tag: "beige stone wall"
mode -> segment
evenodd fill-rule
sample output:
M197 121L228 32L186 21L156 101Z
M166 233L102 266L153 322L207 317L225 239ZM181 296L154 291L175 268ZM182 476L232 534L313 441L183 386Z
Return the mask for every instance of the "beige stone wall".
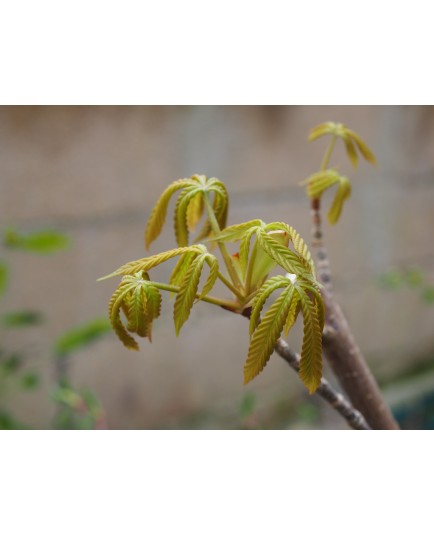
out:
M0 107L0 228L12 225L24 230L53 227L66 231L73 239L72 249L49 258L30 256L16 252L9 254L14 273L4 307L23 308L39 306L47 315L46 325L23 336L8 334L7 345L27 345L44 374L45 386L37 395L16 398L16 411L37 427L48 426L52 406L47 397L53 374L48 354L51 341L65 329L104 313L114 282L95 283L97 278L127 261L144 256L143 241L144 224L159 193L171 180L198 172L224 179L232 196L230 223L258 217L268 221L285 220L307 237L310 229L308 205L297 183L318 168L325 142L306 143L307 132L314 125L328 119L346 122L366 139L379 158L377 170L361 164L353 181L353 195L338 226L325 229L337 291L358 340L375 368L385 378L434 346L434 308L424 307L416 293L409 290L388 293L375 286L375 276L394 265L419 264L432 277L434 258L434 113L431 107L195 107ZM242 368L248 342L246 321L202 303L195 308L179 339L172 334L171 305L166 299L161 320L155 325L154 344L143 343L140 353L127 352L112 335L74 358L71 370L77 386L91 387L103 401L112 428L157 427L196 411L231 405L243 395ZM278 358L274 358L260 377L247 387L264 398L301 392L298 380ZM171 232L167 229L151 251L173 247ZM342 170L352 173L341 150L336 154Z

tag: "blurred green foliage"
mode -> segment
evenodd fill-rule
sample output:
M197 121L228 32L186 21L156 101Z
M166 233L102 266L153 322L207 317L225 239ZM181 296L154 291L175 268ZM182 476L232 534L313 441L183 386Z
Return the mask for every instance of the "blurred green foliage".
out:
M378 277L378 284L386 290L393 291L407 287L418 290L422 301L429 305L434 304L434 286L427 282L424 274L420 268L416 267L410 267L404 268L393 267L389 271L382 274Z
M65 249L70 246L70 241L68 237L62 233L51 230L45 230L23 234L14 229L7 229L3 235L3 242L5 246L11 249L18 249L38 254L50 254Z
M111 325L109 321L106 317L94 319L83 325L72 329L63 334L56 342L54 348L55 353L59 358L81 349L96 341L108 332L111 332Z
M63 380L59 386L52 394L52 398L59 406L55 421L55 428L62 429L99 429L106 428L105 415L100 403L92 392L88 390L77 391L72 388L67 381Z
M19 328L37 325L42 324L44 320L44 316L40 312L36 311L17 311L15 312L10 312L2 315L1 320L4 326L11 328Z
M52 398L58 409L53 425L57 428L76 429L105 428L104 412L96 397L88 390L81 392L75 390L70 384L68 377L68 368L64 364L61 369L56 366L57 379ZM28 425L16 419L9 407L11 395L19 391L31 391L40 387L41 381L38 373L31 365L34 355L15 349L4 348L0 341L0 429L27 429ZM70 239L63 234L52 230L39 231L25 234L9 228L3 233L2 258L8 249L14 249L33 254L50 254L67 248L70 244ZM110 324L106 318L96 318L87 323L69 330L53 343L51 359L55 365L62 358L70 357L74 353L84 348L110 331ZM35 309L4 312L0 317L0 330L21 329L42 325L45 319L43 314ZM0 297L6 292L10 276L10 270L5 259L0 259Z

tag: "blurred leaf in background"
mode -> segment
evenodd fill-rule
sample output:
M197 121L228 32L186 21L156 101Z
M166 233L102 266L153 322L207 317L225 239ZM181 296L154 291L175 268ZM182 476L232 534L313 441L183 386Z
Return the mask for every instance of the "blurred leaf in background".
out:
M77 390L72 387L69 380L69 362L72 354L87 347L101 338L111 331L111 324L106 317L92 319L83 325L70 329L58 338L54 345L54 353L57 364L56 368L58 385L52 395L53 400L59 405L54 422L54 429L106 429L105 415L101 405L94 394L88 390Z
M4 245L9 248L22 250L38 254L50 254L65 249L70 246L70 241L68 237L62 233L52 230L43 230L24 234L13 229L8 229L4 232L3 241Z
M41 324L44 320L44 316L40 312L36 311L32 311L20 311L10 312L2 315L1 320L4 326L11 328L20 328L32 326Z
M101 317L90 321L83 325L69 330L56 341L54 349L55 353L58 357L62 357L85 347L97 340L107 333L111 331L111 326L109 320L105 317Z

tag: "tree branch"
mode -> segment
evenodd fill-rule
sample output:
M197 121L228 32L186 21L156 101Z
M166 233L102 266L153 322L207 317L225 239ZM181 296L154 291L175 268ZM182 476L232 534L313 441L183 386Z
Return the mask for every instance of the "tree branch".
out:
M347 422L351 428L361 430L370 430L371 428L366 421L362 414L349 403L342 394L334 390L334 389L325 378L322 378L320 386L315 393L321 397L333 407ZM290 348L286 342L281 338L279 338L274 349L297 373L299 372L300 356ZM251 308L247 307L241 314L249 319L251 312Z
M355 341L349 326L341 309L333 297L328 256L323 240L320 211L320 199L312 199L313 246L317 254L318 279L323 285L322 293L326 311L326 327L323 334L323 351L334 373L356 408L362 412L370 426L375 429L400 429L390 410L385 402L377 383Z
M352 406L344 396L333 389L333 388L325 378L321 378L321 386L317 389L316 393L331 405L347 422L352 429L363 430L370 430L371 428L366 421L362 414ZM275 350L297 373L299 370L300 356L292 350L284 340L280 338L276 344Z

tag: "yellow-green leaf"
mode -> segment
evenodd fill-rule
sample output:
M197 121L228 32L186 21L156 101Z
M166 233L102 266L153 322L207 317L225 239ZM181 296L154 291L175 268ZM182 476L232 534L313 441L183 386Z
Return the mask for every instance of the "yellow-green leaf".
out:
M208 277L200 294L200 299L204 298L212 289L216 281L218 276L219 268L218 259L214 256L210 254L205 254L205 260L208 265L210 269L210 273Z
M285 324L284 329L284 333L287 338L290 331L294 325L296 321L301 308L299 297L298 297L294 291L290 307Z
M300 303L304 321L304 329L299 374L303 382L312 395L320 385L322 376L322 333L320 327L317 308L304 292L299 289Z
M315 127L311 129L308 139L308 141L313 141L322 136L328 134L333 133L333 129L334 123L330 122L326 122L321 124L320 124Z
M340 217L345 200L350 196L351 192L351 185L349 181L346 177L340 176L340 182L331 206L328 213L328 221L332 224L336 224Z
M353 139L357 146L364 159L374 165L377 163L375 156L366 144L354 131L347 129L348 135Z
M194 260L190 266L182 282L174 304L174 321L176 334L178 335L183 325L188 319L197 294L201 274L205 260L205 256L201 255Z
M244 383L246 384L259 374L264 368L273 352L275 345L283 329L290 305L291 301L291 286L283 291L281 295L268 310L252 337L246 362L244 366Z
M185 275L193 260L197 256L197 252L191 251L181 255L173 270L169 280L169 284L179 286Z
M199 192L193 196L188 205L186 217L188 230L192 232L195 230L197 224L200 220L203 214L204 209L204 205L203 196L202 192Z
M124 298L130 291L134 289L133 283L128 285L120 285L113 295L109 303L109 317L114 331L123 344L129 349L138 350L139 348L137 342L128 333L120 318L120 311Z
M179 255L190 252L195 252L198 254L206 252L205 246L201 245L195 245L191 246L178 248L161 253L124 264L114 272L98 279L97 281L101 281L113 277L121 275L133 275L142 271L146 272L158 265L165 262L170 259Z
M250 322L249 331L251 336L256 329L260 322L260 315L262 311L264 305L266 301L273 292L279 288L289 287L290 283L289 280L284 276L279 275L271 278L267 280L259 290L256 296L252 305L252 309L250 317Z
M220 229L224 229L226 227L228 211L229 207L229 196L226 187L223 182L222 182L217 179L213 178L208 180L207 191L214 192L215 196L213 204L214 210Z
M193 187L193 188L184 189L178 198L175 208L174 227L176 241L179 247L184 247L188 246L189 238L189 232L187 222L187 210L190 202L197 194L197 188Z
M306 267L298 255L280 243L266 232L261 229L257 231L257 241L261 248L280 266L289 273L302 273L306 271Z
M340 175L334 170L326 170L314 174L304 181L302 184L307 184L307 193L309 197L314 198L320 198L323 192L335 184L339 182Z
M137 285L128 300L128 331L135 332L141 337L145 337L147 332L146 303L147 299L146 294L142 285Z
M147 250L150 245L160 234L166 219L167 210L170 199L175 192L191 184L191 179L180 179L175 181L165 189L163 193L160 197L152 211L148 220L145 232L145 244Z
M146 285L145 289L146 295L146 309L145 313L146 317L146 328L144 332L144 336L148 337L149 341L152 342L152 331L153 321L160 316L161 310L161 303L162 299L159 290L155 287L151 285Z
M214 197L212 205L213 206L213 210L216 216L220 229L224 229L226 226L228 210L228 206L229 198L226 189L222 183L216 179L210 179L207 184L213 181L214 185L217 180L218 193L213 189L205 188L209 191L214 191ZM209 219L207 219L195 240L196 243L202 240L209 238L213 240L213 236L212 227ZM224 187L219 187L220 183Z
M254 226L246 231L240 243L239 258L240 267L241 275L241 280L245 279L247 269L249 256L250 252L250 247L251 239L256 230ZM251 254L254 255L254 253Z
M344 141L347 154L348 157L355 168L357 167L358 161L358 156L356 152L355 148L351 139L345 139Z
M292 227L285 223L281 222L275 222L270 224L266 225L265 230L269 230L273 229L277 230L279 229L287 234L294 247L295 252L297 253L306 266L307 270L315 274L315 267L312 258L311 254L305 242L297 231Z
M253 232L256 228L266 226L262 220L253 220L239 224L232 225L225 228L222 232L212 238L215 240L226 242L234 242L243 238L249 232Z

